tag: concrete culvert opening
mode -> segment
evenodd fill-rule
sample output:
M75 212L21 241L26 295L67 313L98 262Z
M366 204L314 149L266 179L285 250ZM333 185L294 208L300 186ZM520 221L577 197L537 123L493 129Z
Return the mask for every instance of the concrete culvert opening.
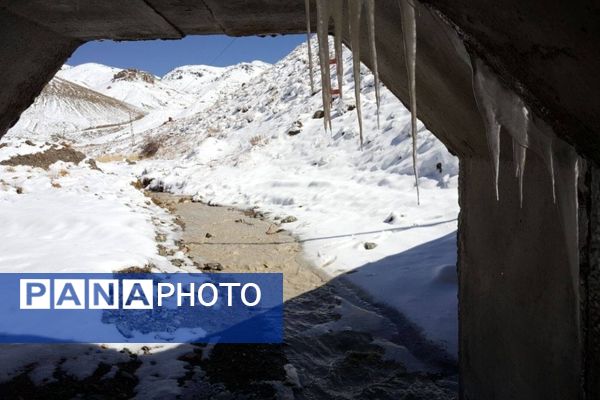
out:
M178 39L193 34L261 35L306 32L305 2L214 2L165 4L155 1L82 5L68 2L59 6L32 2L9 3L0 9L0 19L5 27L0 129L9 131L0 150L2 161L42 153L59 140L93 158L76 166L65 159L41 171L22 164L2 166L8 229L44 223L6 241L4 254L13 254L24 239L55 247L51 252L6 259L7 271L35 272L47 255L62 271L207 272L284 272L286 338L283 345L253 345L105 346L5 346L7 360L0 391L28 396L77 395L211 397L222 393L253 398L366 398L573 398L597 396L598 350L598 266L595 259L597 127L595 97L588 92L595 86L597 63L588 35L599 37L582 6L549 8L536 1L525 9L507 0L497 6L516 12L491 13L467 3L350 0L308 2L314 61L327 66L308 75L306 48L297 49L276 65L252 62L226 69L183 67L164 75L131 64L112 69L95 63L62 67L70 54L83 43L98 40ZM380 107L376 99L377 79L364 67L356 68L348 50L338 51L343 41L383 82ZM244 40L223 38L222 54ZM59 235L62 221L72 221L70 235ZM418 124L396 98L419 114ZM461 208L456 252L457 200ZM566 74L583 78L565 83ZM415 171L413 148L419 160Z

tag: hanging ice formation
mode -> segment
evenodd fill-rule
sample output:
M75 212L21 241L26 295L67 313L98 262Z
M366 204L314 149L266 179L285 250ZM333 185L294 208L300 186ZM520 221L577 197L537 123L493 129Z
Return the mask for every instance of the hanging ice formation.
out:
M317 32L319 48L319 54L322 89L322 94L324 117L324 126L326 131L328 127L331 131L331 85L329 65L329 45L328 38L329 22L331 17L330 8L330 4L328 0L317 0Z
M380 92L377 51L376 47L375 34L375 0L366 0L366 4L368 20L367 22L370 46L371 53L372 69L374 80L376 98L377 114L377 124L378 130L380 127Z
M310 0L305 0L306 21L307 27L307 38L308 60L308 69L310 80L311 95L315 93L313 66L312 48L311 41L311 33L310 4Z
M420 203L419 184L419 179L417 163L417 114L416 91L416 54L417 38L415 12L414 5L408 0L399 0L401 14L403 37L409 92L410 101L411 121L412 150L413 164L413 171L415 176L417 195L417 202Z
M355 90L355 98L358 121L359 125L360 143L362 150L363 144L363 139L362 110L360 96L360 25L362 9L362 0L349 0L350 30L350 40L353 58L353 74Z
M353 58L353 76L355 88L355 97L361 149L364 143L362 112L360 97L361 82L360 73L360 30L363 5L366 9L366 18L374 78L377 110L377 123L379 128L380 91L377 53L375 39L375 0L316 0L317 8L317 32L319 47L319 56L322 86L322 93L325 129L332 130L331 117L331 106L332 100L331 75L329 67L329 47L328 36L330 19L334 20L336 71L341 100L343 92L343 72L342 39L344 27L343 14L344 2L348 2L350 41ZM413 166L417 193L417 202L420 203L418 167L417 166L417 121L416 98L416 24L414 4L408 0L399 0L402 18L403 34L407 73L409 80L409 88L411 115L411 126ZM310 16L310 9L309 0L306 0L307 20ZM309 23L306 31L310 31Z
M379 117L379 78L377 62L377 55L374 37L374 0L317 0L317 20L318 26L317 31L319 46L319 55L322 83L322 93L325 118L324 125L331 130L331 76L329 68L329 47L328 37L330 20L333 19L335 37L334 42L336 65L337 84L340 92L340 99L343 99L343 54L342 39L345 27L349 26L351 44L353 56L353 75L355 86L355 98L360 137L361 149L364 141L360 92L361 83L360 74L360 28L363 4L366 6L368 31L371 48L371 55L373 62L373 69L376 91L377 112ZM349 20L347 25L344 20L344 4L348 2L348 12Z
M342 103L343 97L343 47L342 40L344 24L343 17L344 0L330 0L331 12L334 24L334 44L336 65L337 87L338 87L340 103Z
M534 116L536 115L531 115L530 129L536 134L529 135L529 140L530 148L534 149L535 152L541 156L548 169L551 179L553 201L556 203L556 190L555 188L556 184L554 160L554 151L553 146L554 138L554 134L551 128L542 120Z
M512 137L513 145L513 159L516 175L519 180L519 192L521 206L523 195L523 179L528 149L533 151L540 156L546 165L551 176L553 199L556 200L555 187L555 170L552 146L553 140L553 134L550 128L539 119L533 117L521 98L502 84L488 66L479 59L473 58L472 64L473 70L473 84L476 101L484 122L493 165L496 196L499 200L498 183L500 152L500 132L502 128Z
M559 189L557 193L558 207L565 240L571 275L571 280L573 284L573 290L575 294L579 294L579 235L578 212L578 202L577 183L579 171L578 162L578 156L572 147L557 139L553 153L555 156L555 162L556 182ZM576 312L579 312L579 307L576 307ZM579 321L579 317L575 320Z
M573 147L558 139L552 130L543 120L532 113L517 94L503 86L494 73L480 60L473 57L472 62L475 97L486 127L488 142L492 155L497 197L498 189L497 183L499 171L500 139L499 135L501 127L513 138L513 160L519 181L521 207L523 195L523 179L527 149L540 157L547 167L551 179L553 200L557 205L566 245L566 249L574 293L578 293L579 272L578 203L577 183L579 170L577 154ZM578 306L575 312L580 312Z

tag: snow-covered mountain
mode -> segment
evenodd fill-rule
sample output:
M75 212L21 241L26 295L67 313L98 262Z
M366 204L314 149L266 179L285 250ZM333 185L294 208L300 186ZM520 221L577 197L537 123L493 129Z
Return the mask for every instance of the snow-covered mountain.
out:
M79 84L147 111L168 108L182 108L191 104L194 100L185 93L162 83L161 79L147 72L134 69L121 69L93 63L87 63L59 71L57 75L62 78Z
M185 155L185 159L214 160L218 162L223 159L239 161L251 153L274 159L301 159L303 163L324 165L338 162L349 163L359 170L384 171L395 174L412 174L412 147L408 122L410 114L397 98L384 87L382 93L379 129L377 123L373 76L365 66L362 70L362 102L364 121L365 146L362 151L359 146L357 117L355 106L350 50L344 51L344 63L347 67L344 77L344 100L335 100L331 133L324 131L322 117L316 119L314 115L323 109L320 93L311 96L307 71L306 46L302 45L281 61L239 85L239 66L230 67L218 82L222 90L211 92L214 100L201 111L142 133L165 144L159 152L160 157L172 158ZM456 160L438 140L420 123L418 142L419 167L422 176L441 182L459 173ZM179 81L175 76L186 76L180 80L190 79L194 70L185 66L186 75L176 69L166 82ZM127 148L117 146L118 151L127 152ZM320 86L320 78L315 74L316 84ZM129 140L122 145L129 146Z
M270 67L272 65L259 61L255 61L250 63L242 63L227 67L219 67L200 65L194 65L182 66L175 69L168 73L162 78L163 82L174 88L183 92L192 93L203 97L216 91L222 90L225 86L239 84L247 82Z
M34 102L21 116L20 120L8 133L13 136L45 138L49 139L53 136L70 137L74 133L101 127L116 126L142 117L144 113L136 107L59 77L55 77L48 84Z

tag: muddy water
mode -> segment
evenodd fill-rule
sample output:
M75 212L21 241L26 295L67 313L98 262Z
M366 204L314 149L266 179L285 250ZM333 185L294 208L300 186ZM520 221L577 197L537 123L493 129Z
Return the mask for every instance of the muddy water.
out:
M224 272L284 272L285 340L282 345L218 345L208 348L198 345L197 354L186 359L190 364L189 372L179 383L184 388L182 398L263 399L452 399L457 398L457 371L455 363L445 352L423 338L419 330L401 315L369 301L367 296L342 278L329 279L304 259L301 245L288 233L260 214L223 207L214 207L165 194L158 194L157 199L179 216L185 226L183 239L193 260L200 265L220 263Z

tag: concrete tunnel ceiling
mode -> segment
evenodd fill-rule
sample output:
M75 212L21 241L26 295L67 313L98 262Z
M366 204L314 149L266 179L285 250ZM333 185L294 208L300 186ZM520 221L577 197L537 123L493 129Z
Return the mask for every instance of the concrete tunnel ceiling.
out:
M459 296L461 399L545 398L550 399L600 398L600 257L595 249L600 248L600 158L600 3L592 0L557 1L537 0L416 0L418 41L416 82L418 118L453 152L460 157ZM80 45L90 40L107 39L120 40L177 39L190 34L262 35L305 32L304 0L89 0L0 0L0 87L0 136L10 128L70 55ZM518 184L514 178L511 142L502 139L500 169L500 202L496 201L485 129L473 95L471 55L483 60L506 86L520 96L534 113L545 120L559 137L575 147L584 160L580 163L579 196L579 209L574 208L579 231L580 277L574 279L558 209L552 200L551 183L545 166L536 154L527 158L523 207L519 206ZM410 104L402 41L401 15L397 0L375 0L376 37L381 81L406 105ZM370 67L369 46L364 28L360 59ZM315 1L311 23L316 29Z
M549 4L543 1L520 2L516 0L490 1L472 1L426 0L418 4L418 84L419 118L454 151L460 154L472 154L472 147L484 145L481 136L483 127L478 119L470 82L470 68L457 53L451 36L458 30L468 49L491 64L507 84L525 98L532 108L545 117L558 134L577 146L579 152L600 160L600 116L597 112L600 102L597 90L600 86L600 57L596 47L600 32L600 7L591 1ZM186 35L211 34L246 35L300 33L305 31L304 0L132 0L125 2L113 0L80 1L2 0L0 6L1 19L22 19L21 28L27 31L25 24L48 31L49 49L55 48L55 59L44 60L43 71L29 71L21 66L11 71L18 62L4 57L2 61L3 70L8 71L0 80L6 80L0 106L7 111L0 118L0 131L6 131L41 90L39 77L46 82L59 66L78 45L90 40L107 39L120 40L177 39ZM376 26L382 81L407 105L408 97L401 42L400 12L396 0L376 0ZM5 53L12 47L35 46L35 43L22 43L18 38L27 39L28 31L3 45ZM23 104L8 106L16 97L27 98ZM464 131L458 139L450 130ZM367 51L363 51L365 63L370 64ZM313 7L313 27L316 20Z

